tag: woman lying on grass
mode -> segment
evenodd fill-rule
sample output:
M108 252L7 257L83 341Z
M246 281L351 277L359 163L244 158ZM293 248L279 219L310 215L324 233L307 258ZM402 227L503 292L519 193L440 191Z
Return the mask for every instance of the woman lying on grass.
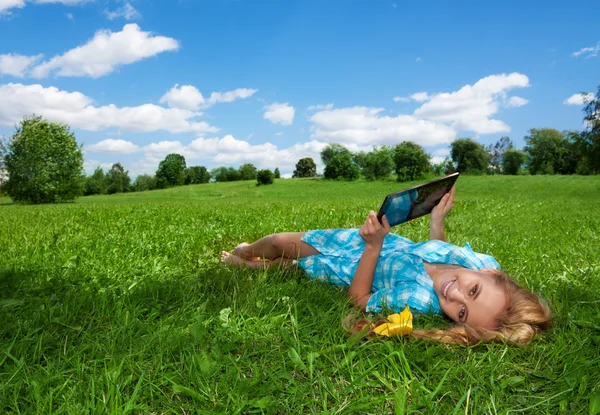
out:
M498 262L491 256L473 252L469 245L460 247L447 243L443 228L443 221L453 206L454 187L431 212L430 241L416 243L390 232L390 225L384 215L381 224L372 210L360 229L334 229L269 235L251 244L241 243L230 253L222 251L221 261L234 266L257 268L269 267L276 264L290 265L296 263L312 277L330 282L339 286L348 286L348 294L353 304L368 312L378 312L385 308L400 312L407 304L414 312L444 314L457 323L447 330L413 330L411 337L429 339L445 343L473 344L482 341L505 341L518 344L528 343L533 335L548 327L551 319L548 307L538 296L520 287L501 271ZM369 323L367 319L354 323L356 332Z

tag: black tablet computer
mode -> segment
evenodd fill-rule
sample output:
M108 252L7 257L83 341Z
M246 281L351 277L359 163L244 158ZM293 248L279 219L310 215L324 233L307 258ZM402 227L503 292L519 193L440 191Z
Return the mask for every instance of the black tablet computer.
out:
M416 218L429 214L445 194L451 190L459 175L459 172L398 192L387 195L379 211L377 216L380 222L384 214L392 227Z

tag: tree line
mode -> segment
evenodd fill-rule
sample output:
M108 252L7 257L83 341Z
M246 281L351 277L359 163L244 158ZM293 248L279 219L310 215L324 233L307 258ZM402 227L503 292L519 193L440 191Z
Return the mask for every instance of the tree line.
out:
M321 151L320 156L325 168L322 176L327 179L355 180L362 176L368 180L387 179L394 173L398 181L415 180L430 172L440 175L457 171L468 174L573 174L589 175L600 173L600 85L596 96L584 106L584 131L560 131L550 128L534 128L524 137L525 147L517 150L509 137L503 137L492 145L484 146L471 138L460 138L450 144L450 156L440 163L431 164L429 156L419 144L407 141L392 146L379 146L368 152L353 153L341 144L330 144ZM83 194L107 194L158 189L184 185L256 179L258 185L273 183L273 179L280 177L279 169L258 171L254 165L247 163L236 169L232 167L218 167L210 171L204 166L187 167L185 158L178 154L169 154L160 163L154 175L144 174L131 181L129 174L120 163L115 163L106 173L98 167L90 177L83 174L83 153L68 125L50 122L35 116L27 116L20 122L10 140L0 140L0 158L9 176L0 189L16 202L27 203L49 203L71 201ZM316 164L312 158L302 158L296 164L293 177L317 177Z
M138 175L133 182L128 173L120 163L116 163L105 173L101 167L96 168L93 174L85 177L84 195L110 194L154 190L194 184L205 184L211 182L221 182L245 180L257 180L257 185L272 184L274 178L280 178L280 172L277 167L272 173L269 169L259 170L251 163L244 164L237 169L230 167L218 167L210 171L204 166L193 166L187 167L185 157L179 154L173 153L168 155L160 163L158 169L154 175L145 174Z

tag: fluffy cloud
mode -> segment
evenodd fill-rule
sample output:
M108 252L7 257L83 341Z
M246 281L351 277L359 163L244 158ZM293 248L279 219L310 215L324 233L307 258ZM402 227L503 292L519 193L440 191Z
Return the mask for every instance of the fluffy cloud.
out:
M353 107L318 112L309 119L313 123L311 139L322 141L349 144L374 145L379 144L394 144L400 141L407 140L413 141L424 146L450 143L455 137L456 133L454 129L443 124L427 120L419 119L412 115L404 115L390 116L382 115L383 108Z
M0 0L0 15L10 13L9 10L13 8L21 8L25 6L25 0Z
M2 54L0 57L0 75L4 74L9 75L16 77L22 78L25 74L29 67L37 61L42 58L42 55L31 56L27 56L16 54Z
M174 108L166 108L151 104L146 104L134 107L118 107L112 104L98 107L92 105L92 99L78 92L69 92L60 90L54 87L46 88L39 84L27 85L9 83L5 85L0 85L0 125L11 126L21 120L24 115L36 113L54 121L66 123L72 127L90 131L95 131L107 128L114 127L129 131L146 132L164 130L172 133L195 132L200 134L217 132L218 129L203 121L193 121L200 114L192 111Z
M138 146L131 142L120 139L106 139L94 144L86 147L86 151L90 152L108 154L131 154L139 152L141 150Z
M442 162L448 157L450 156L450 149L447 147L443 147L445 148L440 148L431 152L430 162L433 164L438 164Z
M526 105L529 101L521 97L515 96L511 97L510 97L507 103L507 107L520 107Z
M156 36L148 32L143 32L137 24L126 24L121 32L112 32L108 30L99 30L88 43L70 50L64 54L53 58L35 67L32 72L33 77L43 78L53 74L60 76L86 76L96 78L112 72L120 65L130 64L166 51L175 51L179 49L179 42L175 39L162 36Z
M415 111L414 115L420 118L425 118L443 123L448 124L457 131L465 130L483 134L506 132L510 131L510 127L500 120L489 118L494 114L498 112L500 104L506 97L506 92L514 88L529 87L529 80L527 76L519 73L492 75L481 79L473 85L467 85L455 92L437 94Z
M563 102L566 105L584 105L588 102L592 101L596 98L595 97L594 93L579 93L573 95L567 99Z
M595 46L587 47L585 47L573 53L573 56L577 57L582 56L587 59L588 58L596 57L600 51L600 42L598 42Z
M238 99L242 99L250 97L258 91L256 89L240 88L231 91L221 92L213 92L208 99L205 99L199 90L195 87L191 85L176 85L170 90L160 99L160 103L167 103L171 108L175 108L191 110L196 110L201 107L206 108L218 103L227 103L232 102Z
M274 124L287 125L292 125L295 113L295 109L287 103L274 103L265 107L265 112L262 118L269 120Z
M109 20L113 20L122 16L124 19L129 21L139 19L141 16L139 12L127 1L124 6L113 11L104 10L106 11L104 13Z

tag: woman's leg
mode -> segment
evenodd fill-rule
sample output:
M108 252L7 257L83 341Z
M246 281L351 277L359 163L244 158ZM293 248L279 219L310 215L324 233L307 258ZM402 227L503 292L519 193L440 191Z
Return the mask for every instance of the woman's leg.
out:
M246 259L258 257L269 260L273 260L278 258L297 259L307 256L319 254L319 252L311 246L300 240L305 232L287 232L268 235L251 244L243 243L233 249L232 254L240 257Z

